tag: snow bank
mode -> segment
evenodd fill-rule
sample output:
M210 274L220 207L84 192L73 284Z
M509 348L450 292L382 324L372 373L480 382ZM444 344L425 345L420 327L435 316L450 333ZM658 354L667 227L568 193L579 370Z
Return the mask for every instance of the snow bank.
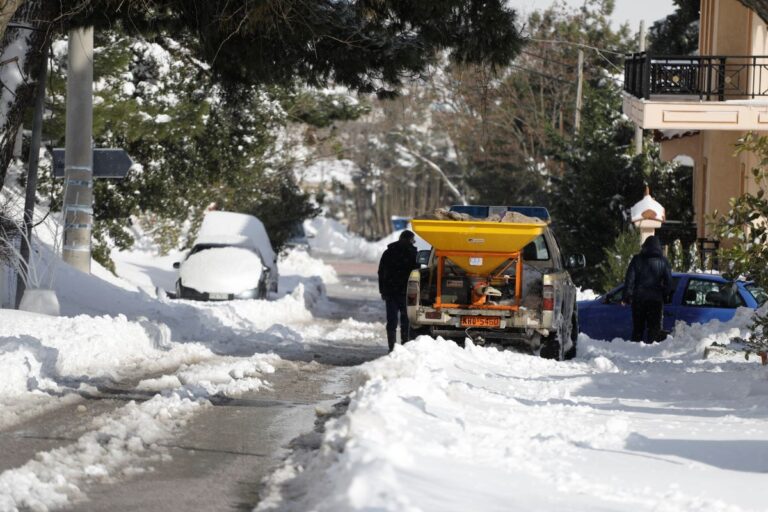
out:
M371 262L377 261L383 251L378 244L369 242L358 236L349 233L346 226L333 219L319 217L304 222L304 227L306 234L312 236L308 239L312 251L319 254L325 254L345 258L351 258Z
M314 237L309 238L310 246L314 252L343 258L369 262L378 262L382 254L389 244L398 240L402 231L396 231L376 242L370 242L356 235L349 233L346 227L334 219L319 217L304 222L305 233ZM418 250L430 249L430 245L417 235L416 240L416 246Z
M344 415L327 421L320 439L305 439L306 451L298 451L269 479L264 500L256 510L325 511L382 510L456 511L479 510L609 511L764 510L762 498L756 493L768 468L768 450L760 440L768 433L763 417L768 413L768 382L764 368L737 358L725 363L667 357L673 352L693 354L695 330L680 330L679 339L669 344L647 345L628 342L595 342L582 336L585 353L573 362L558 362L468 344L465 350L452 343L424 336L387 356L359 367L358 384ZM702 335L720 337L725 330L711 325ZM744 430L750 428L752 444L745 444Z
M325 263L321 260L310 256L306 251L300 250L292 250L281 255L278 263L282 276L312 277L316 276L320 278L325 285L339 283L337 274L333 267Z
M138 322L130 322L124 317L52 317L11 310L0 310L0 376L0 428L41 412L52 403L44 398L85 388L151 373L164 371L202 360L213 355L211 351L199 344L179 344L170 342L170 331L164 326L144 319Z

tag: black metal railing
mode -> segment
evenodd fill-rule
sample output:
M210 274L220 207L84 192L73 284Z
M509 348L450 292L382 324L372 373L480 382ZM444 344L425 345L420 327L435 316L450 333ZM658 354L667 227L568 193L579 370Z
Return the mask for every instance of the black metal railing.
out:
M749 99L759 97L768 97L768 56L656 56L643 53L638 53L625 56L624 91L638 98L650 99L652 95L664 95L696 97L700 100L715 101L724 101L728 99Z

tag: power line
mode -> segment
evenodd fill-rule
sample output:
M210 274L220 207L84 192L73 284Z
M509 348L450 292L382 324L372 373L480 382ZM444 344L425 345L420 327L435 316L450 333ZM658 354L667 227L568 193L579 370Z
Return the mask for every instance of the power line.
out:
M548 62L554 63L566 67L573 68L575 65L566 63L536 54L522 50L520 53Z
M609 58L605 56L605 53L622 56L626 55L625 53L612 50L598 48L587 44L568 41L543 39L534 38L530 38L531 41L555 44L564 44L591 50L597 53L600 58L601 58L612 67L619 71L623 72L624 70L612 62Z
M550 75L534 70L521 66L516 65L511 63L509 66L516 69L534 74L553 80L571 85L576 85L571 81L567 80L557 77Z

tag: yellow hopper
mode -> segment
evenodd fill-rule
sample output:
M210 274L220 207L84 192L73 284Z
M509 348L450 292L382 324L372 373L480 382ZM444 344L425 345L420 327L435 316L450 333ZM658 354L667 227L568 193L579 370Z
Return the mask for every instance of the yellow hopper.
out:
M469 274L486 275L510 258L511 254L521 251L527 244L543 233L546 223L516 223L473 221L420 220L414 219L412 225L414 231L433 246L438 253L443 253Z

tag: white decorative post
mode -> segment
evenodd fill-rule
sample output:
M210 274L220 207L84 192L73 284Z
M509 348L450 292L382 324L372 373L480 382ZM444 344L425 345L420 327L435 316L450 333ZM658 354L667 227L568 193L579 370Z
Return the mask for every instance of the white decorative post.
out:
M655 230L660 228L665 218L665 209L661 204L654 200L650 194L650 190L646 186L644 198L631 208L631 219L634 225L639 229L641 237L641 244L649 237L655 234Z

